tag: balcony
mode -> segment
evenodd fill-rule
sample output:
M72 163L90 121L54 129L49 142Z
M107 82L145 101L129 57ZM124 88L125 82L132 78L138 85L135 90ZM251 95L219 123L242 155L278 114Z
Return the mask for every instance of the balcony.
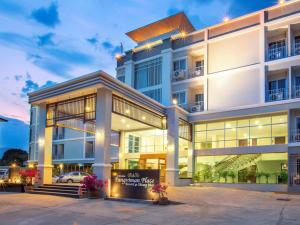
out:
M275 47L269 47L268 52L268 60L270 61L279 59L287 57L287 46L285 45L281 46Z
M296 130L292 130L290 133L290 142L293 143L299 143L300 141L300 130L298 129Z
M172 77L172 81L175 82L181 81L184 80L191 79L197 77L203 76L204 74L204 69L203 67L199 67L194 70L188 70L174 71Z
M197 101L194 105L190 106L189 112L193 113L198 112L204 111L204 102L202 101L198 102Z
M300 55L300 42L296 42L294 45L294 55Z
M293 98L300 98L300 86L295 86L294 85L292 94Z
M266 101L268 102L279 101L288 99L288 89L284 88L278 88L280 89L267 90L266 95Z

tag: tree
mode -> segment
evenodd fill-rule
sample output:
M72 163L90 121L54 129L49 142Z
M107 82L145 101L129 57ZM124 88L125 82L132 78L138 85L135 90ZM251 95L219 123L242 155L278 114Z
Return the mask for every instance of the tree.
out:
M1 164L6 166L10 166L12 163L16 163L17 165L22 166L28 159L28 153L26 151L19 149L8 149L3 155Z

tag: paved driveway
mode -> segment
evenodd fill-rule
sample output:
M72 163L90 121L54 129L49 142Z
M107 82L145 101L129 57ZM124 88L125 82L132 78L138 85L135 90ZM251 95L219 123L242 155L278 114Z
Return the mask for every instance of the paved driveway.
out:
M300 196L294 195L279 194L267 192L257 192L227 189L206 187L205 188L195 187L186 187L182 188L169 188L169 198L186 204L167 206L158 206L99 200L77 199L73 199L41 195L17 194L0 194L0 225L18 224L27 225L43 224L47 225L51 224L90 225L88 224L107 225L121 224L128 225L160 224L169 225L177 224L180 225L194 225L205 224L240 225L247 224L251 225L270 224L279 225L300 224Z

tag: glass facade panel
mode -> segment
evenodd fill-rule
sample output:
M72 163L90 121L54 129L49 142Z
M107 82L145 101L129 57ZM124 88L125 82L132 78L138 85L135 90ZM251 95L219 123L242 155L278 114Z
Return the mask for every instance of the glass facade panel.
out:
M260 184L258 183L267 184L286 184L288 175L287 170L287 153L268 153L266 154L255 154L233 155L209 156L200 156L196 157L194 180L196 182L229 183L248 183Z
M288 131L287 120L287 115L277 115L275 116L268 116L245 119L233 120L221 122L215 122L196 124L194 126L194 144L195 150L199 149L203 149L231 147L237 147L256 146L278 144L287 144L287 135Z

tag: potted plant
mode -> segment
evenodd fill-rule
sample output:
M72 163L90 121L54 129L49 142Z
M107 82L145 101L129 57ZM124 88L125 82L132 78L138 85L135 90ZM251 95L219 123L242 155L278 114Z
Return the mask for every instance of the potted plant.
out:
M167 197L166 198L167 192L166 193L167 187L167 185L162 184L158 183L159 184L155 184L151 189L151 192L155 193L156 195L157 193L157 199L153 201L153 204L166 205L170 204L169 203L169 201Z
M261 182L261 177L265 175L264 174L263 172L256 172L256 177L258 180L259 185Z
M93 174L93 175L85 177L84 178L82 183L82 187L80 188L84 188L86 190L87 196L90 199L95 199L104 197L103 189L104 185L104 182L101 180L97 180L97 176Z
M223 171L219 174L221 175L219 176L225 179L225 183L227 183L227 181L228 171Z
M282 170L278 175L278 183L285 184L287 183L288 179L288 174L286 170Z
M232 178L232 183L235 183L235 179L236 175L234 171L229 171L227 175Z
M37 172L36 169L32 169L29 168L25 169L20 169L19 172L20 177L22 186L22 191L27 192L32 189L33 182L33 178L35 177Z

